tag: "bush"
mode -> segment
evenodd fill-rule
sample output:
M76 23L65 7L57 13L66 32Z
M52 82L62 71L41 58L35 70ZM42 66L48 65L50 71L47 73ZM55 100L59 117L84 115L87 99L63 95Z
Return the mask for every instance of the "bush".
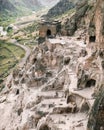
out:
M21 54L20 58L23 58L25 55L26 54Z

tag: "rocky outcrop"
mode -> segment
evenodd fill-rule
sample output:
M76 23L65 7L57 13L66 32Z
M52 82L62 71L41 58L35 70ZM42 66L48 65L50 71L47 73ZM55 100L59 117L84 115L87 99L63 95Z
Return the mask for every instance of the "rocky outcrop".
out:
M93 130L91 129L98 130L103 130L104 128L104 95L103 97L104 89L104 76L103 59L104 44L103 27L103 18L104 14L103 10L104 10L103 4L104 4L102 0L97 0L97 3L95 7L96 7L93 18L93 22L92 20L91 23L93 26L93 31L94 29L93 33L89 34L88 36L89 40L88 44L89 48L93 51L95 50L97 55L96 57L98 61L97 64L98 64L99 72L99 81L96 86L95 92L96 98L96 100L91 112L91 116L89 118L88 126L88 130ZM89 30L91 30L91 26L89 26ZM92 36L92 41L91 39ZM92 47L93 45L93 49Z
M67 60L69 58L64 57L62 51L59 54L58 51L63 48L64 45L58 44L51 44L48 42L45 43L41 45L41 44L32 51L31 55L28 59L27 63L24 70L20 71L15 70L17 71L15 72L14 70L13 74L14 84L19 83L21 78L21 82L25 82L29 87L37 87L42 85L43 84L47 83L48 80L52 78L55 72L54 73L54 69L57 73L62 69L64 63L64 59L65 59L65 64L68 64L69 64L70 60ZM53 90L62 89L65 81L65 78L64 78L66 74L65 70L61 70L63 71L57 75L52 81L48 82L47 87L46 87L42 90L46 91ZM27 70L29 71L26 71ZM66 62L67 61L67 63Z
M74 15L70 18L67 19L63 26L64 30L66 31L66 35L69 35L70 36L74 34L74 32L81 26L82 28L84 24L84 20L83 22L86 13L89 7L88 2L87 0L82 0L81 2L77 2L76 7L76 11Z
M90 11L92 10L92 15L88 14L86 15L90 16L89 19L90 17L88 24L88 34L86 34L87 38L87 47L86 49L88 53L88 55L84 57L85 58L79 60L79 63L77 71L78 77L78 84L77 84L79 88L89 87L93 86L95 87L93 95L95 98L95 102L93 107L92 108L91 115L89 116L88 129L89 130L103 130L104 128L104 108L103 110L104 105L103 98L104 98L102 92L103 94L104 88L104 78L103 61L103 53L104 49L103 38L104 40L103 31L103 18L104 12L103 14L104 7L101 5L103 5L103 1L101 0L97 0L96 4L94 4L94 6Z

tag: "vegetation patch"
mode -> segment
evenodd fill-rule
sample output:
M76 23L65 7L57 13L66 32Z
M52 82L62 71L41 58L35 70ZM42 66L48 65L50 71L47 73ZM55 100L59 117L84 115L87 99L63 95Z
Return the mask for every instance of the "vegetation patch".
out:
M13 44L5 42L6 41L0 41L0 84L6 76L10 73L11 69L15 67L18 62L19 62L22 57L23 59L23 57L25 53L25 51L21 48Z
M13 35L13 39L14 37L19 43L27 46L31 48L35 48L34 47L37 43L37 39L39 36L39 30L38 32L39 28L39 24L36 22L33 23L24 28L20 30L19 31L16 35ZM21 32L21 34L18 33Z

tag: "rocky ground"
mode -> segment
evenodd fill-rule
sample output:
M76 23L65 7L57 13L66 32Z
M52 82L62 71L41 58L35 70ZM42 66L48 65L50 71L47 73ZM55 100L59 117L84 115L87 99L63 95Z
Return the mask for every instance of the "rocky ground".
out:
M5 88L0 95L0 116L1 114L0 123L0 130L36 130L34 129L43 130L55 129L64 130L86 130L87 123L88 119L88 115L93 104L94 100L92 96L94 90L93 85L82 90L78 85L77 68L79 61L84 61L86 54L86 46L83 39L78 38L79 34L72 37L58 37L55 39L47 39L46 42L34 48L27 60L25 65L21 68L14 70L12 76L12 80L7 83Z

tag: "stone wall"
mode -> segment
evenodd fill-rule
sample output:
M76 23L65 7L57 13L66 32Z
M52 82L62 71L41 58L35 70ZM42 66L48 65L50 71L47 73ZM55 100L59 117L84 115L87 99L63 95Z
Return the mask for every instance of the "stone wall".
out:
M56 27L56 25L52 25L48 24L49 25L43 24L41 26L40 24L39 35L41 37L47 37L47 31L50 30L51 31L51 35L54 36L55 36L57 32Z

